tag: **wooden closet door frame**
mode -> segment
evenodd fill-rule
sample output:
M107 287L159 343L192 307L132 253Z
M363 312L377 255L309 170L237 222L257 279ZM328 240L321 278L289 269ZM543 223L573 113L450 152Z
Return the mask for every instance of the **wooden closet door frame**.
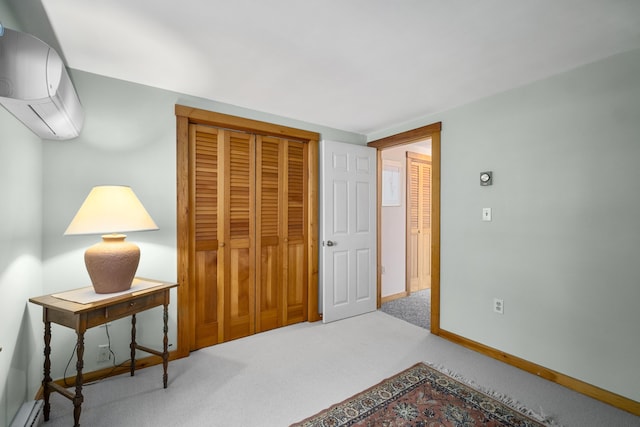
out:
M308 191L307 198L307 220L305 225L307 237L307 298L308 312L307 321L311 322L320 320L318 294L318 153L319 133L209 111L176 104L175 109L177 132L176 150L177 196L177 275L178 279L177 302L177 357L185 357L189 355L191 345L195 339L195 312L190 303L194 298L195 289L191 285L192 281L189 255L192 243L188 237L193 233L189 212L190 193L189 158L189 124L200 124L296 140L308 144L308 167L306 178Z
M377 277L378 307L381 302L381 234L380 230L381 222L381 190L382 150L396 146L410 144L430 137L432 141L432 207L431 268L431 334L440 335L440 162L441 144L440 136L442 125L441 121L370 142L366 145L377 148L378 182L378 201L377 212L378 234L377 247L378 267Z

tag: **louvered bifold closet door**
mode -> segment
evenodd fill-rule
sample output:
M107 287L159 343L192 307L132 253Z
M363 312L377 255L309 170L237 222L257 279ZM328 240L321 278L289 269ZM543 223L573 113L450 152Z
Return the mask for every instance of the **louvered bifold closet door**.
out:
M419 291L420 283L420 279L419 258L421 250L419 249L420 237L420 196L420 167L418 163L408 159L408 183L407 202L408 216L407 267L408 287L411 292Z
M256 332L266 331L283 325L283 298L282 285L284 278L282 270L282 251L281 247L284 243L282 236L282 208L284 204L283 182L287 171L282 167L284 159L284 146L278 138L262 136L257 136L257 154L256 187L257 195L256 218L257 253L256 274L257 279L256 298L258 309L256 320Z
M430 160L421 163L420 174L420 203L421 207L420 212L421 225L420 230L421 245L422 249L420 257L420 290L430 288L431 282L431 192L432 188L431 181L431 164Z
M407 279L410 292L430 288L431 228L431 161L429 156L407 152L407 179L408 183L407 202Z
M193 284L193 292L195 325L192 348L197 349L215 344L223 340L219 331L221 324L218 313L218 245L218 141L218 129L192 124L189 129L190 177L190 197L193 208L190 212L192 226L190 230L191 253L190 260L190 277Z
M306 320L307 313L306 250L306 238L304 225L306 220L306 144L275 137L257 136L257 215L256 219L258 258L256 265L257 275L256 298L258 306L256 333L282 326L300 322Z
M190 187L192 234L190 277L195 286L193 292L195 327L192 350L302 321L307 320L307 239L305 225L307 221L307 144L276 137L256 135L243 132L192 124L190 128Z
M308 157L308 144L295 141L285 141L286 169L285 196L286 206L284 212L286 216L284 219L285 231L284 263L283 268L285 279L285 289L286 295L284 319L284 324L289 325L307 320L307 262L307 239L305 225L307 221L306 197L308 193L306 172Z
M221 243L224 259L222 263L224 270L223 274L218 276L218 287L224 288L224 336L222 340L226 341L250 335L255 332L255 183L255 135L227 130L218 130L224 140L220 153L224 161L219 163L219 174L221 174L219 189L224 202L221 210L224 221L219 224L219 234L223 236Z
M421 285L421 289L431 288L431 186L431 157L428 162L425 161L422 167L422 196L420 201L422 205L422 227L423 233L422 243L424 246L422 261L422 275L423 279Z

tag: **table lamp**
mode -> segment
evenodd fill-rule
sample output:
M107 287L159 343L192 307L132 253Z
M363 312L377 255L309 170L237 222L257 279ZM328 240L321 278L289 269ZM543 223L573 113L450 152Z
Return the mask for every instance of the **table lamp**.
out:
M134 244L125 241L126 236L123 232L157 230L157 226L131 188L126 186L96 186L90 192L63 235L102 234L102 241L87 249L84 256L86 267L96 293L105 294L125 291L130 288L137 269L140 257L139 247Z

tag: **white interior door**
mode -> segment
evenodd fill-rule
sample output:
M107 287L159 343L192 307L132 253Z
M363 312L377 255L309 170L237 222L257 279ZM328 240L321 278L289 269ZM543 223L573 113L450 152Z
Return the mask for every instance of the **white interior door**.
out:
M377 309L376 264L376 149L366 146L326 141L321 142L321 238L320 279L322 284L323 322L329 322L373 311Z

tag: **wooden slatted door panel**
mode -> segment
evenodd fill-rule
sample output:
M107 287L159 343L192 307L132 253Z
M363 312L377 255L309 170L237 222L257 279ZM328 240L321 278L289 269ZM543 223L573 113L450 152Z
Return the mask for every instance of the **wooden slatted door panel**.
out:
M408 152L407 157L407 250L407 289L411 292L430 288L431 228L431 161L430 156Z
M224 161L219 164L220 179L223 204L220 217L225 219L219 223L219 234L223 236L224 262L224 273L218 276L219 285L224 287L224 342L253 334L255 330L255 253L254 240L255 224L254 187L255 177L254 173L255 157L255 136L244 133L227 130L219 130L223 141L221 153Z
M256 299L257 303L256 324L256 332L261 332L282 326L282 318L283 294L282 289L283 277L281 269L282 259L280 246L282 242L281 236L282 232L283 181L287 171L282 168L284 153L284 146L281 139L267 136L256 136L256 158L256 245L258 258L256 265Z
M307 262L307 240L305 232L305 225L307 221L306 196L308 192L306 175L308 154L307 153L308 145L300 142L286 141L285 159L286 169L285 195L286 205L284 222L286 226L286 231L283 268L285 280L285 303L284 324L289 325L307 320Z
M307 191L308 144L276 137L249 134L244 132L192 124L190 128L190 193L194 243L190 260L195 291L191 296L195 310L195 331L191 346L196 349L306 320L308 315L307 304L307 247L306 224L308 220Z
M408 173L407 180L408 184L407 199L408 222L407 233L407 280L408 282L407 287L410 292L418 291L420 278L419 274L418 261L419 260L418 253L419 228L420 224L419 215L419 189L420 181L419 179L420 173L418 164L409 160L407 168Z
M218 129L201 126L191 125L189 129L190 135L189 142L190 146L191 198L194 207L191 211L191 220L194 225L191 230L192 236L190 240L195 243L192 247L191 266L195 297L195 331L191 347L198 348L212 345L221 341L219 330L217 273L218 255Z
M423 249L420 257L421 267L421 278L420 289L427 289L431 287L431 191L432 187L431 182L431 161L429 156L429 160L424 162L421 166L420 177L420 185L421 195L420 199L421 207L420 213L421 219L421 246Z

